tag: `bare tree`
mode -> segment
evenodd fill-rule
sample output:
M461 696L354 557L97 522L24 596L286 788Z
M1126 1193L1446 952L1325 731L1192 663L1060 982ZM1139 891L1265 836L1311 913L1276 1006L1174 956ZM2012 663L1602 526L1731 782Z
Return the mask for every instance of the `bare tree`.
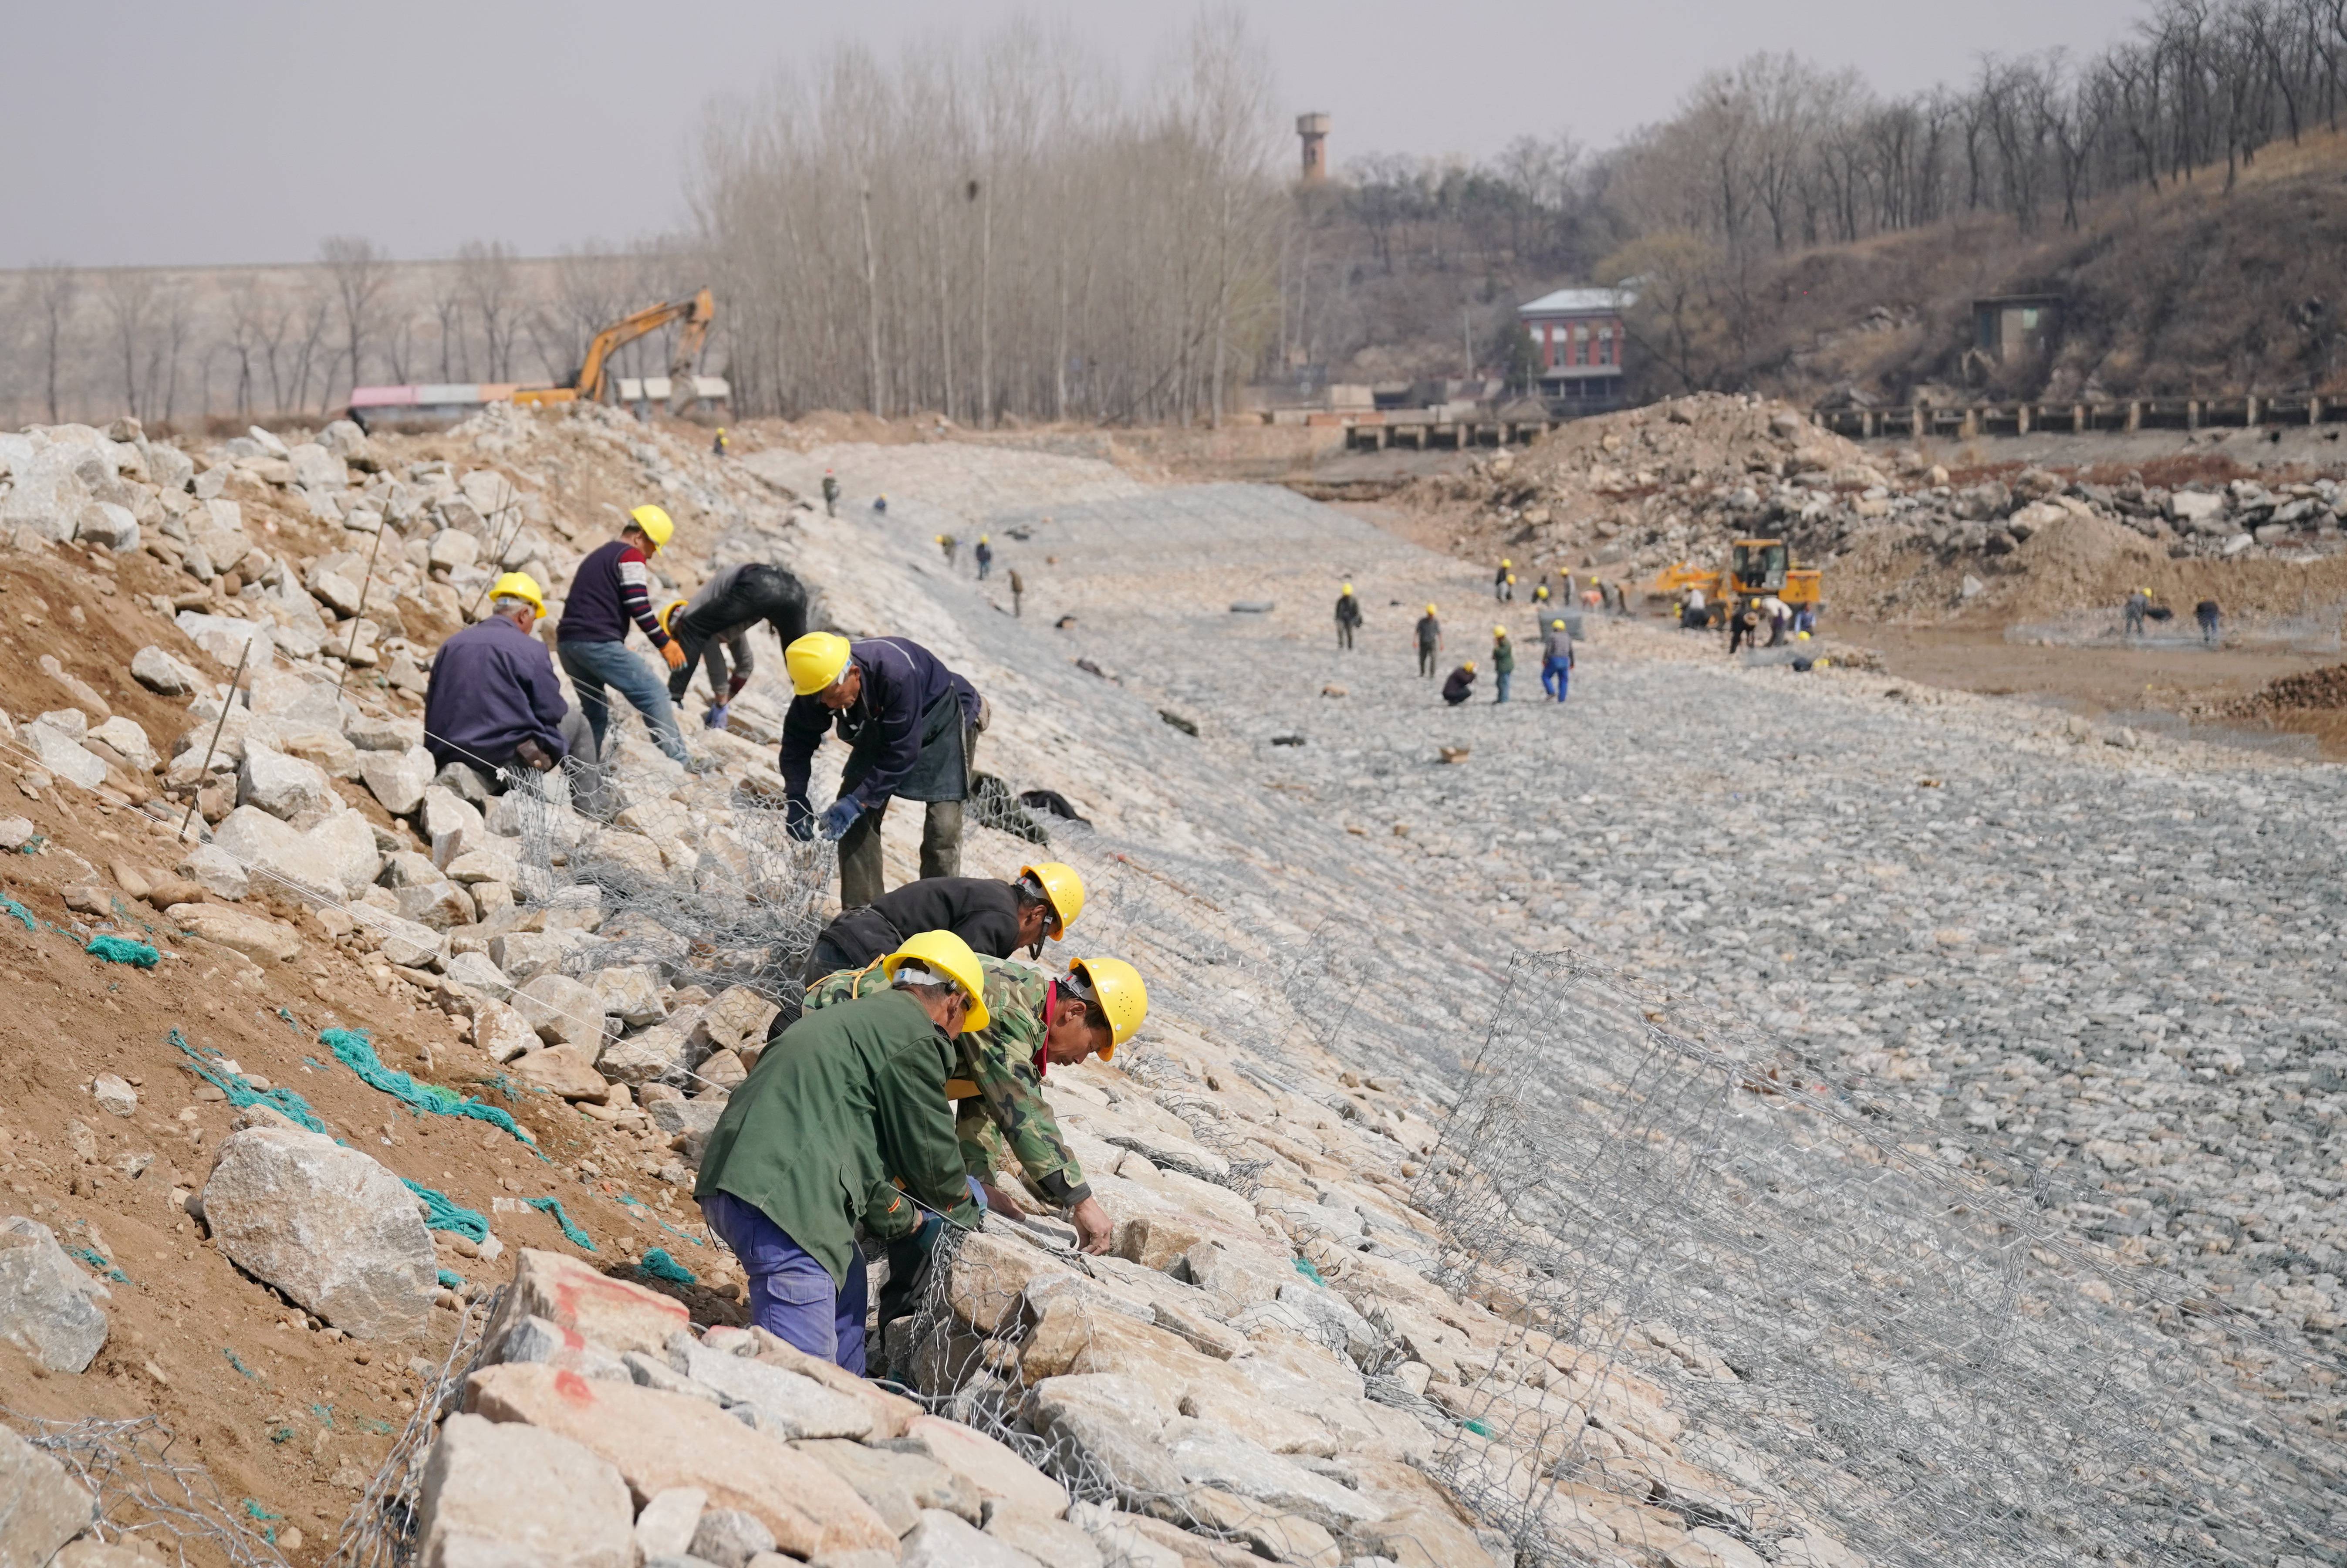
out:
M495 384L513 380L513 351L518 289L515 252L505 241L468 241L458 250L458 270L466 302L469 303L482 333L487 378Z
M60 420L58 380L60 363L70 344L76 306L81 289L81 277L74 268L60 262L45 262L31 268L26 282L33 333L41 359L43 392L47 420L52 425Z
M108 321L113 357L119 374L122 407L134 418L146 417L141 395L144 382L141 362L149 319L156 303L157 282L154 273L140 268L116 268L101 273L98 290L101 307Z
M354 387L364 381L364 348L375 325L379 301L391 278L390 256L372 241L363 236L331 236L321 243L320 257L331 278L344 332L346 363L350 385ZM331 394L331 378L322 398Z

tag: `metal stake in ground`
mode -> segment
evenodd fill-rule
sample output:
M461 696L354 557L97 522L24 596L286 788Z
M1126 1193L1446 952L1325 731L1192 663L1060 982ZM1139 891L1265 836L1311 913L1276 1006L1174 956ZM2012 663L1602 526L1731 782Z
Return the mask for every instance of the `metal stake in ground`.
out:
M337 689L338 699L346 685L351 661L361 631L361 623L384 534L387 529L387 524L379 518L374 544L371 549L356 607L352 617L352 632Z
M209 775L210 764L246 666L252 648L252 640L247 637L239 662L222 702L221 711L210 741L191 794L190 802L178 835L184 840L200 801L201 784Z
M527 515L517 517L510 529L497 544L493 566L502 566L505 556L527 522ZM494 574L483 582L466 613L468 618L477 613L482 600L494 582ZM492 515L493 519L508 511L519 511L521 499L517 489L514 500Z

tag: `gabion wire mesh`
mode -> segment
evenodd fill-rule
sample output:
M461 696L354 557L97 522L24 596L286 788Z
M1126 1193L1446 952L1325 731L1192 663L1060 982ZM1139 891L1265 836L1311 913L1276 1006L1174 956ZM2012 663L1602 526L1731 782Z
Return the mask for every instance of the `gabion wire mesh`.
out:
M330 1568L400 1568L415 1560L424 1472L439 1420L459 1408L466 1379L479 1368L487 1350L486 1330L496 1318L505 1291L501 1288L470 1306L435 1376L426 1379L408 1419L341 1528L333 1549L325 1561Z
M1506 1303L1522 1335L1475 1383L1468 1420L1532 1436L1537 1465L1461 1430L1437 1467L1542 1563L1582 1561L1602 1527L1576 1486L1641 1494L1773 1552L1798 1514L1829 1522L1874 1563L2272 1563L2278 1553L2341 1561L2342 1458L2335 1438L2304 1420L2324 1390L2304 1351L2214 1304L2160 1300L2157 1279L2111 1267L2076 1247L2025 1186L1999 1185L1894 1138L1762 1041L1661 1004L1594 965L1529 954L1517 958L1501 1014L1467 1065L1466 1087L1417 1191L1447 1232L1444 1279L1460 1292ZM1677 1455L1739 1484L1724 1495L1674 1458L1617 1384L1628 1376L1662 1389L1686 1430L1666 1434Z
M118 1545L146 1543L177 1564L227 1563L236 1568L286 1568L266 1518L230 1504L202 1463L172 1457L178 1440L159 1417L150 1415L121 1419L93 1418L65 1421L33 1417L0 1405L0 1412L31 1445L61 1463L71 1476L88 1488L97 1502L96 1539ZM11 1500L0 1497L0 1521L5 1521Z

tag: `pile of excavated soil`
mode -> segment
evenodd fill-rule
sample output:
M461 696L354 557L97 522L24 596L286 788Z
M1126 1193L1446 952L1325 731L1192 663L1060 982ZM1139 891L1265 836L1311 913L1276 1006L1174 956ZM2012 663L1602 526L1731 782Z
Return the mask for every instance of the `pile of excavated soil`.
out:
M2241 717L2271 717L2288 713L2347 710L2347 663L2305 671L2276 680L2259 692L2229 706L2229 714Z

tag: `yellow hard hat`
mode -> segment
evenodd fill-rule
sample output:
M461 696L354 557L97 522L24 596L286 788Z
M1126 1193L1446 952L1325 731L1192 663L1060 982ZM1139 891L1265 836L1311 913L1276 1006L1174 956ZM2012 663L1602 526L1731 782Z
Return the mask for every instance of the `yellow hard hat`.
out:
M1502 626L1495 626L1494 630L1495 638L1503 639L1508 635L1506 628Z
M1561 630L1564 629L1565 624L1562 619L1553 620L1550 629Z
M490 598L493 604L497 599L509 598L521 600L531 606L535 614L542 617L547 611L539 585L527 573L512 570L498 577L491 586Z
M1351 595L1354 591L1353 585L1349 582L1344 582L1341 587L1341 592L1345 595Z
M795 694L809 697L823 691L841 677L850 661L849 640L833 633L814 632L796 639L785 648L784 660Z
M671 624L671 619L675 612L685 606L687 600L681 599L677 599L670 601L660 610L656 619L663 632L674 635Z
M645 505L634 508L630 514L630 521L641 530L655 550L665 547L673 535L674 526L671 517L661 507L655 505Z
M1796 633L1796 641L1805 641L1809 640L1811 635L1809 631L1803 630Z
M1504 557L1500 564L1502 569L1509 569L1512 567L1512 560Z
M1437 606L1432 603L1428 603L1425 607L1425 614L1431 616L1437 613Z
M982 544L989 542L990 536L982 532L979 538L979 542Z
M1535 589L1535 600L1545 600L1549 596L1549 591L1543 583Z
M949 980L969 998L969 1005L963 1028L972 1033L986 1029L991 1019L983 999L984 976L977 956L961 937L948 930L938 929L915 934L883 960L883 973L893 981L901 965L913 960Z
M1108 957L1073 959L1068 972L1078 978L1109 1021L1112 1043L1099 1052L1103 1061L1112 1060L1116 1047L1129 1040L1144 1021L1148 1008L1146 988L1135 968L1124 961Z
M1058 921L1058 930L1053 933L1054 939L1061 939L1081 913L1086 896L1083 881L1073 867L1063 863L1047 862L1020 866L1020 876L1031 876L1040 885Z
M1507 581L1510 585L1513 585L1516 581L1515 575L1512 572L1508 575Z
M939 544L944 544L946 535L940 534L933 536L933 542Z
M1473 673L1476 669L1475 661L1471 659L1464 661L1462 668L1470 673Z

